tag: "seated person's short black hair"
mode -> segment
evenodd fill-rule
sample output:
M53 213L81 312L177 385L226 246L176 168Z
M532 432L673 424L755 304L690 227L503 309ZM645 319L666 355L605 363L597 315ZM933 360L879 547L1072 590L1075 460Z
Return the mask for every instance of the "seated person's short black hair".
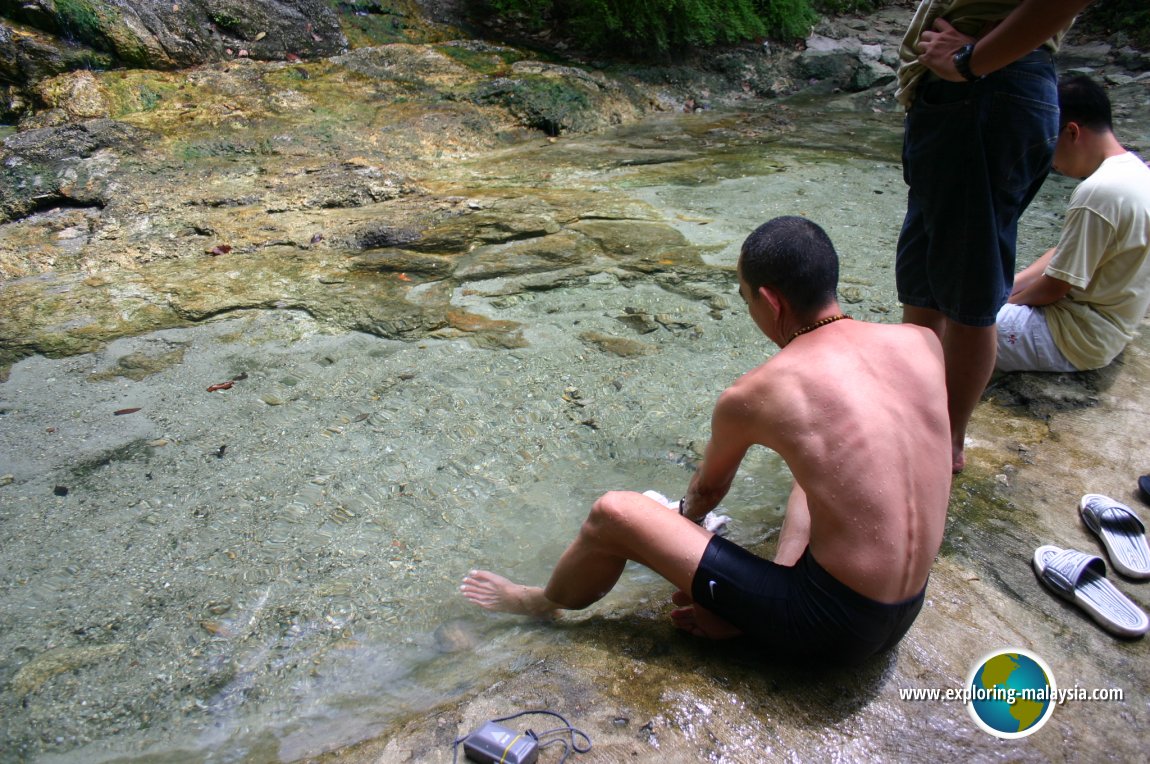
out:
M1111 103L1104 89L1085 74L1063 79L1059 84L1060 132L1072 121L1095 132L1113 132Z
M743 279L753 291L762 286L769 286L777 290L798 315L808 315L817 311L836 299L837 283L839 275L839 259L830 238L821 227L805 218L796 216L776 217L760 226L743 242L738 266Z

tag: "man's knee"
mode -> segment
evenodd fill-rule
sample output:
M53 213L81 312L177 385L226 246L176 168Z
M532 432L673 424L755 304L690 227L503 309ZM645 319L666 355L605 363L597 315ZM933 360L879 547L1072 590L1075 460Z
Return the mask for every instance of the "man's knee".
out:
M593 505L587 521L597 525L612 526L618 523L627 513L627 508L633 500L634 493L626 491L609 491L601 496Z
M632 510L637 494L629 491L609 491L601 496L592 506L591 510L583 525L582 534L591 536L616 533L625 523L628 516Z

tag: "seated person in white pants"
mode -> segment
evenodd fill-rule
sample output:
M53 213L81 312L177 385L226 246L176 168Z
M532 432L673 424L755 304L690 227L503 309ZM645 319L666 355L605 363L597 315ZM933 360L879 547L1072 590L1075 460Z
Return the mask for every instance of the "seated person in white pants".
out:
M1110 102L1104 90L1086 76L1066 80L1059 85L1060 131L1052 164L1060 174L1086 179L1073 191L1058 245L1016 275L1012 292L997 317L997 371L1081 371L1105 367L1128 345L1150 304L1150 169L1137 155L1124 149L1113 133Z

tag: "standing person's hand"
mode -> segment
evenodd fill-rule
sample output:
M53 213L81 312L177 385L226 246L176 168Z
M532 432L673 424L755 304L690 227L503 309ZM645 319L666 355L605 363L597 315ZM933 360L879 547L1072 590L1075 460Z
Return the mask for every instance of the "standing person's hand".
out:
M933 25L933 29L924 31L918 44L919 52L918 61L942 79L954 82L964 82L964 77L956 70L953 60L954 55L965 45L975 42L977 39L961 33L945 20L937 18Z

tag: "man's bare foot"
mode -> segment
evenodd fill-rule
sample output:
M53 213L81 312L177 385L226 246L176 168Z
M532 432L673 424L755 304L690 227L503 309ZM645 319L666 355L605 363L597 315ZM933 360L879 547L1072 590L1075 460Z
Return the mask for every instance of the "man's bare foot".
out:
M695 636L718 640L734 638L744 634L741 630L713 613L693 603L688 595L682 591L677 591L672 597L672 603L683 606L672 611L671 618L675 627Z
M544 596L543 589L539 587L531 587L515 583L490 571L472 570L463 580L460 590L468 600L485 609L500 612L539 617L553 616L559 607Z
M952 446L952 474L959 474L965 469L965 461L964 442L956 446Z

